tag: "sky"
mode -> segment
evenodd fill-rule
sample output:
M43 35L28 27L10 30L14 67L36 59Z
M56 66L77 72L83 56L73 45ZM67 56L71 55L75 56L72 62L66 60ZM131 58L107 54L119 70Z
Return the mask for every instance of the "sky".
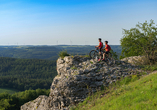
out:
M123 29L127 29L134 28L138 22L142 23L146 21L150 21L152 19L157 25L157 0L0 0L0 45L60 45L64 44L69 45L98 45L98 38L102 38L102 42L108 40L110 45L120 45L120 40L123 36Z

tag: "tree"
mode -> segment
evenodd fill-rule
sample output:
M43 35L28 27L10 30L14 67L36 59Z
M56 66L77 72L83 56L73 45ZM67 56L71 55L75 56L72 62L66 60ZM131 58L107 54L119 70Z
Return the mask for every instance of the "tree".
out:
M153 20L152 21L151 19L149 24L146 20L144 23L138 23L135 28L131 28L130 30L123 29L123 38L120 40L122 49L122 54L121 58L133 56L143 55L146 56L146 57L149 61L151 63L155 62L155 58L156 54L155 52L157 49L157 26L156 28L157 24L155 27L155 24Z

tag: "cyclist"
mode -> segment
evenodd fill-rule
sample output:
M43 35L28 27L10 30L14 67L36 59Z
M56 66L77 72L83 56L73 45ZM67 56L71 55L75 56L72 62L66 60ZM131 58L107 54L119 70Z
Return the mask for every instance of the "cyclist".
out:
M104 50L105 48L105 53L103 55L103 61L105 61L105 55L109 55L108 54L111 49L112 48L108 45L108 41L105 41L105 46Z
M101 38L97 39L99 40L99 45L94 47L98 47L99 52L100 56L100 58L97 60L100 61L101 60L101 52L103 47L103 43L101 42Z

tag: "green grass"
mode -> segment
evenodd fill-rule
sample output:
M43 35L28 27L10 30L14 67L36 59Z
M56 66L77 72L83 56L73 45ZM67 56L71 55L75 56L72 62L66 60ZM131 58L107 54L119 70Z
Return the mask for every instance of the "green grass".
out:
M103 90L105 91L100 91L89 97L82 103L78 104L77 107L71 109L76 110L157 110L157 73L154 73L140 78L139 80L131 81L128 83L124 83L125 81L121 81L121 83L123 82L123 84L112 86L107 89ZM131 77L136 77L134 76L133 76Z
M73 70L77 70L77 67L74 66L70 68Z
M147 71L156 71L157 69L157 63L153 65L145 65L141 66L142 70Z
M59 52L59 56L62 58L64 58L66 56L70 56L67 52L66 50Z
M7 88L0 88L0 93L6 93L6 92L10 94L13 94L19 91L16 90Z

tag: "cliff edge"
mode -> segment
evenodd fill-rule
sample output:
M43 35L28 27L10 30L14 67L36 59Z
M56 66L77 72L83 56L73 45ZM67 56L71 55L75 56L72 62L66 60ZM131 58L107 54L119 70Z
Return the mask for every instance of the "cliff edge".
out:
M106 62L99 62L95 60L89 58L77 56L71 57L73 56L67 56L63 58L65 59L59 58L57 61L57 70L58 74L53 80L52 84L50 88L50 92L49 97L43 95L38 97L38 98L25 104L21 106L21 110L69 110L70 106L74 105L80 102L84 101L84 99L90 95L90 94L102 89L105 86L107 86L112 83L115 82L122 77L125 77L131 74L136 74L137 70L138 71L137 67L123 61L112 61L108 63Z

